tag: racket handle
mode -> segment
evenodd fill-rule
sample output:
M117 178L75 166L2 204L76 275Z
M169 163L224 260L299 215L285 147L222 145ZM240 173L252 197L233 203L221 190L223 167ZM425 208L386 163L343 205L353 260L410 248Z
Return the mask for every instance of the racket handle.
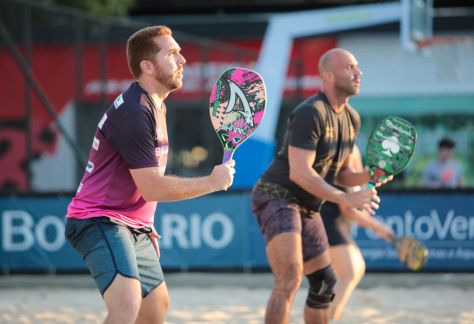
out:
M372 189L376 188L376 184L373 177L373 168L371 167L369 167L369 174L370 180L368 184L367 183L367 187L368 189Z
M232 159L234 151L232 150L226 150L224 149L223 161L222 161L223 163L231 159Z
M369 168L369 175L371 180L369 181L368 186L367 184L368 189L372 189L376 188L376 182L374 178L373 177L373 168ZM383 175L379 177L379 180L383 180L388 177L385 175Z

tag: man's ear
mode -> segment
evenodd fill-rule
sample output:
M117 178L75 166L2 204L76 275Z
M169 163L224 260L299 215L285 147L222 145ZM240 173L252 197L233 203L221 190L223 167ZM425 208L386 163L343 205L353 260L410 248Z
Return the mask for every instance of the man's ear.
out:
M140 63L140 67L142 71L142 73L149 75L152 75L153 71L152 63L146 60L142 60Z
M324 71L323 71L320 76L324 81L329 82L334 82L334 73L330 71L326 71L328 70Z

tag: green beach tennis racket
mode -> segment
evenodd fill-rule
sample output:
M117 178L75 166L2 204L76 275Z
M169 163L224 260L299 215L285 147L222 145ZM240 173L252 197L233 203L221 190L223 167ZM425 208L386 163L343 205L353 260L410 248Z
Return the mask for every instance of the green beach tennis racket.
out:
M413 125L404 119L396 116L389 116L382 120L372 132L369 138L366 153L371 179L368 186L370 188L375 188L375 181L373 178L373 169L376 168L383 170L387 176L391 175L395 175L399 173L406 167L414 152L417 139L417 134Z
M394 240L395 247L400 261L405 264L407 268L413 271L418 271L422 269L426 263L428 259L428 249L419 241L412 237L403 237Z
M223 162L231 159L235 150L252 134L261 122L263 118L267 100L266 90L263 78L256 72L246 68L234 67L224 71L214 86L211 92L209 107L210 109L210 118L214 129L224 149Z
M389 116L382 120L372 132L369 138L366 153L371 179L368 186L370 188L375 188L375 183L373 176L373 169L376 168L383 170L387 176L392 175L396 175L405 169L414 153L417 139L417 135L415 127L410 123L404 119L396 116ZM421 242L412 237L402 237L393 240L400 261L409 269L413 271L419 271L426 264L428 257L428 250Z

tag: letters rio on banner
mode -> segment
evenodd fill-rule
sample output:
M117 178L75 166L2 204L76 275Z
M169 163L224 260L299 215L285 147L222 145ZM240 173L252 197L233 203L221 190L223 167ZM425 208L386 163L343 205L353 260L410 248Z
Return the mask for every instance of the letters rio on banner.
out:
M250 207L249 192L217 194L178 203L164 203L158 205L155 225L161 235L162 264L165 269L223 269L268 268L265 253L265 244ZM439 193L428 192L404 193L389 192L381 195L383 202L377 216L391 227L399 235L414 236L425 243L429 250L429 260L423 271L474 271L474 216L471 210L471 203L474 199L474 193L467 192ZM78 254L64 240L65 211L71 197L67 196L15 197L0 197L0 267L3 272L14 271L86 271L86 267ZM357 228L352 233L360 246L366 260L368 270L407 271L398 260L392 245L378 239L368 230Z

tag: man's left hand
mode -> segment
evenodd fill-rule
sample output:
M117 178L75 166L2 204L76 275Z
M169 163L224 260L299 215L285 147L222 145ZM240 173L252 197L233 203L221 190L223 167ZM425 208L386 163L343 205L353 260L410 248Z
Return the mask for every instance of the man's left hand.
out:
M372 176L371 178L374 183L375 183L376 187L382 186L381 185L393 180L393 175L386 175L385 171L381 169L375 168L373 168L372 172Z

